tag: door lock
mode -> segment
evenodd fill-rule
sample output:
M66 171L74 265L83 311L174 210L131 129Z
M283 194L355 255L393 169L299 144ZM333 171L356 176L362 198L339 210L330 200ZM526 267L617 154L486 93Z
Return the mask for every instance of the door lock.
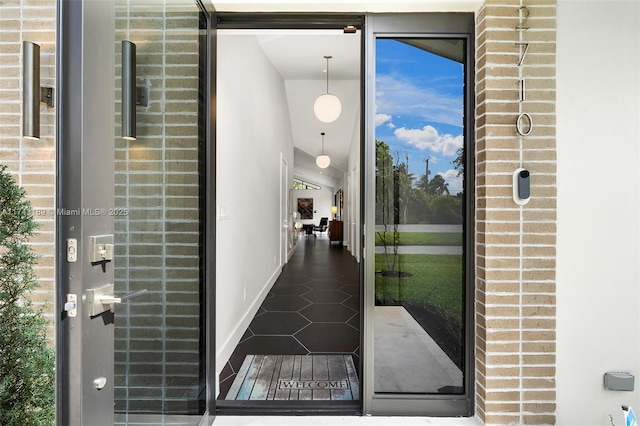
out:
M67 238L67 262L72 263L77 261L77 239L73 238L69 238L68 240Z
M121 303L142 295L148 292L148 290L144 289L128 293L122 296L118 297L114 295L114 284L107 284L98 288L88 289L87 292L89 307L89 316L93 317L107 311L114 312L114 304Z
M90 236L89 239L90 258L90 262L94 263L99 262L106 262L114 260L113 259L114 241L114 237L111 233L110 235Z
M75 294L67 294L66 297L66 301L64 305L64 311L66 311L68 317L76 317L77 315L77 295Z

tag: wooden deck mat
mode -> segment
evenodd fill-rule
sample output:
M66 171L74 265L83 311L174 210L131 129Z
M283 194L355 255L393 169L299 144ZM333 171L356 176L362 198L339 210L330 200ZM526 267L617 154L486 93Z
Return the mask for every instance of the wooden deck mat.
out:
M247 355L225 399L232 400L359 400L359 385L358 378L351 355Z

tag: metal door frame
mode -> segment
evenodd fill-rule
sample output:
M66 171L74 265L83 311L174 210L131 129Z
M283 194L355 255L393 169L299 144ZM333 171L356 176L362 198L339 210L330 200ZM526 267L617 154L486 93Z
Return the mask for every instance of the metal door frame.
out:
M114 273L112 264L92 265L89 261L88 239L90 235L114 234L114 216L82 214L87 209L109 210L114 207L114 132L115 53L113 49L100 49L101 41L113 44L115 29L115 8L113 2L82 2L70 0L58 0L57 65L57 119L56 267L58 312L57 343L57 424L64 425L90 424L97 421L113 422L113 369L114 335L112 326L104 326L113 323L113 315L108 314L90 319L88 315L88 304L85 289L113 283ZM78 253L77 262L66 262L67 239L77 239ZM68 294L77 295L77 317L70 317L63 308ZM99 377L107 378L106 386L99 390L92 382ZM112 362L103 362L105 352L108 358Z
M91 235L113 234L113 218L72 214L87 209L113 209L113 161L104 161L113 158L114 123L113 112L115 83L112 75L115 59L112 49L96 49L105 38L111 42L114 31L115 15L113 2L82 2L71 0L58 0L57 63L56 67L58 112L57 125L56 265L58 326L57 331L57 424L95 424L96 419L113 424L113 388L109 378L104 389L97 390L92 379L100 377L113 378L113 363L99 362L99 355L105 351L113 353L113 329L88 318L85 289L113 281L113 268L81 262L88 257L87 238ZM205 266L205 316L207 325L205 347L207 362L206 382L207 392L206 413L215 414L215 220L204 222ZM363 361L364 412L376 414L401 413L406 414L423 412L430 402L424 399L412 401L374 397L372 390L372 311L363 306ZM206 211L213 212L215 204L215 109L216 53L215 12L210 9L207 36L209 44L206 115L207 119ZM403 32L394 27L393 33L407 33L407 20L437 16L436 28L442 28L440 34L450 36L460 14L417 14L369 15L363 40L369 40L369 35L382 32L370 18L396 22L401 19ZM473 98L467 94L473 93L473 27L458 31L468 39L466 83L465 128L469 148L473 146ZM370 131L369 118L371 112L364 98L362 127L361 206L365 207L370 199L372 160L364 142ZM462 403L473 415L473 298L467 293L466 395ZM289 14L255 14L253 23L245 19L251 14L240 14L245 28L274 28L264 23L278 21L277 28L295 27ZM79 316L71 319L63 309L67 294L78 294ZM66 262L66 240L74 237L78 242L79 262L71 263ZM467 250L467 292L472 291L473 261L471 250ZM361 208L362 222L368 229L373 223L365 208ZM315 14L315 27L330 25L322 14ZM466 232L465 243L468 248L473 248L473 232ZM473 216L472 203L468 203L466 230ZM99 184L99 190L83 191L84 184ZM363 56L363 69L371 70L371 58ZM467 153L467 170L473 170L473 154ZM364 253L372 253L372 241L365 241ZM446 20L452 27L443 27L443 15L459 15ZM370 280L362 262L361 282ZM466 190L473 191L472 176L468 177ZM355 15L330 15L328 21ZM100 345L86 344L88 337L96 340ZM441 415L456 415L446 408ZM460 403L454 412L460 415ZM435 403L442 408L444 400ZM364 72L362 85L367 85ZM368 45L364 55L372 51ZM423 408L416 411L416 402ZM367 300L373 296L365 291ZM470 191L467 199L474 199ZM109 315L101 317L108 322Z
M219 14L218 28L247 29L281 29L334 28L337 22L356 25L362 29L361 64L361 116L360 203L361 236L360 279L363 295L361 299L361 341L360 374L363 392L361 400L363 414L400 415L472 416L474 411L475 372L474 368L473 287L473 222L475 215L473 203L474 195L474 100L473 96L475 73L474 65L475 43L474 13L443 13L435 12L380 14L356 13L341 14L316 12L312 13L260 13L226 12ZM465 187L467 194L465 228L465 330L465 394L459 397L433 395L413 398L398 398L376 395L373 391L373 291L367 288L367 283L374 283L373 268L368 266L374 256L373 239L365 239L365 235L373 235L375 189L375 145L366 143L373 140L374 119L373 94L374 47L372 43L376 35L385 34L464 38L467 42L467 51L465 67L465 140L467 144Z
M362 31L360 49L361 65L364 63L364 46L365 34L364 30L365 18L365 13L342 13L310 12L306 13L296 12L218 12L215 21L216 29L236 29L259 30L269 29L280 30L299 30L322 29L342 30L347 26L353 26ZM259 403L252 407L248 407L244 404L238 404L239 408L233 406L224 406L224 414L256 414L291 413L292 415L316 413L320 415L328 413L333 414L338 413L359 414L361 410L356 411L352 406L342 407L336 407L329 404L323 406L319 404L311 410L290 405L274 404L270 401L267 405ZM360 104L361 110L364 97L362 90L364 81L363 66L361 66L360 88L361 88ZM362 347L363 339L362 321L363 315L361 315L360 334L360 347ZM362 364L362 357L361 355L359 369L359 379L363 381ZM363 263L360 259L360 287L363 288L362 273ZM361 298L359 312L364 312ZM359 402L359 408L362 407L363 396ZM211 354L215 354L215 341ZM232 405L236 402L224 401L227 404ZM211 407L215 406L215 401L211 401ZM362 129L363 121L361 117L360 124ZM361 132L361 145L363 140Z
M400 37L457 38L466 40L466 49L464 80L464 137L466 149L464 187L467 200L463 227L464 233L465 261L464 280L465 374L464 381L465 393L461 395L413 395L375 394L374 389L374 356L375 254L374 237L364 238L364 306L363 385L364 410L365 414L384 415L474 416L475 379L474 358L474 283L473 234L475 214L473 205L475 164L474 159L474 86L475 74L474 63L475 43L474 13L447 13L425 12L423 13L366 14L365 56L364 61L366 81L363 119L362 180L362 218L364 236L374 236L375 221L375 42L378 37Z
M206 134L204 187L205 211L203 227L204 231L204 286L203 291L205 328L203 336L206 360L206 370L205 375L206 395L205 412L201 424L211 424L215 416L217 380L215 359L216 349L215 319L216 293L216 222L215 218L216 204L216 122L217 44L217 13L209 1L208 6L204 6L201 0L196 0L207 20L206 39L206 73L204 92L206 96L204 104L204 111Z

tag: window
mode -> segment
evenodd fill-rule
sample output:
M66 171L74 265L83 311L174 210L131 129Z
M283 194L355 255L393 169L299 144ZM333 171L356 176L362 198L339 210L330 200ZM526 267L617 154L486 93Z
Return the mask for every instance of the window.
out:
M294 178L293 183L293 189L300 189L304 190L305 189L316 190L320 190L321 188L320 186L307 182L297 178Z

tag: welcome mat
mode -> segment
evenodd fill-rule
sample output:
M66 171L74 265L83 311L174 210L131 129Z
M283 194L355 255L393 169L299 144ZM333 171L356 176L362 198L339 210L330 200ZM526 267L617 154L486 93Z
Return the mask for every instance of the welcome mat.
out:
M351 355L247 355L225 399L230 400L339 400L359 400L359 385L358 378Z

